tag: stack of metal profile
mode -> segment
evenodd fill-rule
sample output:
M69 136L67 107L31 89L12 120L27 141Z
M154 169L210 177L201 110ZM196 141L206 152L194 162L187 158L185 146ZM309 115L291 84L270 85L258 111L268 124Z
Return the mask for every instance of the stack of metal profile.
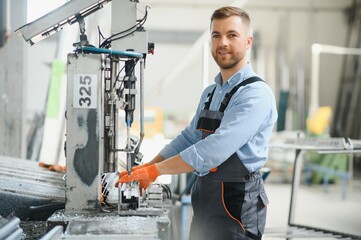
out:
M0 216L0 239L17 240L21 239L23 231L20 227L20 219L15 217L14 217L9 220L5 219Z
M35 206L39 206L56 203L65 203L65 181L62 179L65 174L50 171L44 168L39 167L37 162L28 160L2 156L0 156L0 197L1 201L0 208L0 215L4 217L13 216L20 218L20 220L29 220L31 217L31 207Z
M45 234L40 240L59 240L64 239L63 236L63 226L58 225L58 226L53 227L50 231Z

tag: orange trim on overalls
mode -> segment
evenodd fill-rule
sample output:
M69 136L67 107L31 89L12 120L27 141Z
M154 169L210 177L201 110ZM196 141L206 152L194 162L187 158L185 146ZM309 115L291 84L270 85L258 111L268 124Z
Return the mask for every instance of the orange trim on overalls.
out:
M216 131L204 129L198 128L197 130L203 131L209 133L213 133Z
M240 225L244 232L246 232L246 231L241 222L230 214L226 206L225 207L224 196L224 184L222 181L222 200L223 206L227 213L233 220L237 221L239 225Z

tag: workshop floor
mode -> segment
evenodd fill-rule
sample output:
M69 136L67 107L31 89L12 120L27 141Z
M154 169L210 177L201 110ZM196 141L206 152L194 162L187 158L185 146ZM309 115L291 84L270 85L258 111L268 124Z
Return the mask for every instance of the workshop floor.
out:
M322 185L313 185L309 186L301 185L297 194L294 219L293 223L299 225L309 226L314 228L318 228L361 236L361 180L354 180L348 183L346 190L346 198L342 199L342 188L340 183L329 185L327 193ZM268 212L265 239L286 239L284 238L276 238L277 234L277 229L281 232L283 227L287 226L289 211L291 191L291 184L284 184L266 183L266 190L268 193L270 203L268 207ZM325 235L321 239L335 239L337 238ZM300 237L296 239L307 237L302 235L299 231ZM318 239L322 237L319 236L312 239Z
M355 235L361 236L361 181L353 181L347 185L347 194L346 199L342 199L341 190L341 184L336 184L330 185L326 193L322 186L317 185L309 186L301 185L297 194L294 223L298 225L302 225ZM294 239L308 239L306 240L319 239L325 240L330 239L349 239L347 238L340 238L336 236L319 232L315 232L299 228L288 227L288 217L290 204L291 188L291 184L274 183L270 182L266 182L265 186L269 199L268 211L266 229L263 239L267 240ZM192 212L190 205L182 208L183 212L179 212L181 221L178 225L178 230L180 233L179 240L188 240L189 223L191 222Z

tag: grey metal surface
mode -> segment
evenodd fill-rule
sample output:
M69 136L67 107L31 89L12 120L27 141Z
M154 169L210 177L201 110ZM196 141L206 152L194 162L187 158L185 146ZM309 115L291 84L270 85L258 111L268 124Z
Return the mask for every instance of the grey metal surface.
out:
M19 218L14 217L0 225L0 239L20 239L22 234L22 230L19 226L20 222Z
M30 182L35 182L41 185L47 186L51 185L52 186L56 185L58 187L64 187L63 173L53 172L46 169L38 166L38 162L33 161L29 160L9 157L4 156L0 156L0 177L5 178L15 178L23 181Z
M281 227L279 228L266 228L264 236L265 239L301 239L316 240L320 239L325 240L331 240L340 239L347 240L355 239L357 238L353 238L325 232L312 230L313 229L309 229L297 227Z
M48 229L61 224L66 230L64 235L64 239L163 239L172 239L170 236L171 230L170 228L169 209L143 208L145 209L128 211L126 215L119 216L115 208L112 212L84 213L67 213L62 210L55 212L47 221Z
M112 0L111 31L112 33L116 33L124 31L124 29L128 29L132 27L136 24L137 16L137 2L118 0ZM113 42L112 43L112 49L123 50L131 49L141 53L148 53L148 36L146 31L139 31L139 30L126 37L124 37Z
M65 181L62 179L64 174L60 173L52 172L43 168L39 167L37 162L24 159L0 156L0 215L5 217L9 216L16 216L23 220L27 219L29 216L29 207L47 204L54 202L65 202L65 190L64 185Z
M70 221L65 234L65 239L122 239L120 238L129 239L160 239L159 234L158 227L159 223L163 223L169 226L170 223L168 217L165 216L161 217L149 217L129 216L125 217L111 216L100 218L78 219L74 219Z
M89 1L76 0L67 2L61 6L45 15L34 21L23 26L16 30L16 31L21 33L25 40L30 42L30 44L33 44L40 40L49 36L53 33L61 30L65 25L75 23L76 19L79 15L83 17L87 15L87 11L92 8L99 9L102 4L105 4L109 1L103 0L87 0Z
M4 239L7 240L20 240L22 238L23 230L19 228L17 229Z
M58 226L55 227L51 229L48 233L43 236L40 240L53 240L62 239L63 235L63 226L58 225Z
M69 54L67 68L68 68L67 101L67 118L66 163L67 167L66 186L66 203L65 210L71 212L80 212L88 210L100 209L100 191L101 193L100 175L103 163L100 148L101 137L100 130L101 117L100 113L101 105L101 59L99 55L83 54L81 55ZM86 90L82 92L82 87Z
M164 215L164 210L163 210L159 208L139 208L135 210L123 210L118 213L119 216L130 216L128 215L137 216L144 216L142 217L151 216L160 216Z
M37 162L22 159L0 156L0 192L6 192L31 196L48 199L52 199L62 201L64 201L64 181L62 178L64 174L60 173L52 172L43 168L39 167Z

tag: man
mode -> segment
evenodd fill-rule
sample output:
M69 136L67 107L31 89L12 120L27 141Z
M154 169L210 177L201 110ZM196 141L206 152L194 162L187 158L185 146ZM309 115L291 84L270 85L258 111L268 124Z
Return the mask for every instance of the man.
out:
M246 12L236 7L223 7L214 12L211 19L212 56L220 68L220 73L216 76L214 84L206 88L202 95L195 115L189 125L149 163L134 168L130 176L121 173L118 182L140 181L140 185L145 188L160 175L194 172L198 176L192 190L192 203L194 215L191 226L190 239L261 239L265 226L267 198L263 186L263 182L259 172L266 162L268 153L268 143L277 114L274 96L269 86L253 72L251 64L247 62L246 53L251 46L253 38L250 33L250 18Z

